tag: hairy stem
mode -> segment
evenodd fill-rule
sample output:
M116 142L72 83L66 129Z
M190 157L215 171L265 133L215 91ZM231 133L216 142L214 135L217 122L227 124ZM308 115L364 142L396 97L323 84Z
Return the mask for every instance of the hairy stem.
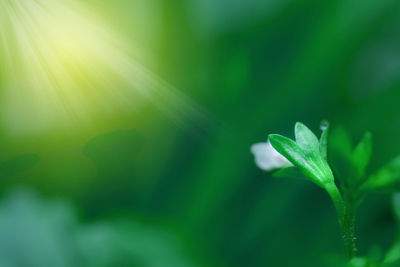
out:
M350 259L356 256L357 249L355 241L356 240L355 233L355 211L354 206L352 200L347 198L343 199L338 189L334 183L326 185L326 189L332 199L338 214L339 222L343 236L344 245L346 256Z
M343 237L346 255L348 258L352 258L356 256L357 249L355 241L356 241L355 232L355 213L354 208L351 202L346 201L346 204L343 219L341 226L343 234Z

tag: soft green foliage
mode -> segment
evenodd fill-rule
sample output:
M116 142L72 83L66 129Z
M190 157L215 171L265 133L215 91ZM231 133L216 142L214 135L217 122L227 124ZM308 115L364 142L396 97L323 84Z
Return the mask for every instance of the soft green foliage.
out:
M23 155L17 156L0 163L0 176L12 176L16 175L21 172L25 171L31 168L39 162L39 158L37 155L33 154L25 154L27 155Z
M78 220L75 210L66 202L62 200L44 200L33 191L25 188L19 188L13 190L0 200L0 267L20 267L24 266L39 267L49 266L54 267L75 267L138 266L159 267L189 267L200 266L193 259L185 255L182 239L178 236L149 222L140 222L139 220L115 219L102 220L94 223L82 223Z

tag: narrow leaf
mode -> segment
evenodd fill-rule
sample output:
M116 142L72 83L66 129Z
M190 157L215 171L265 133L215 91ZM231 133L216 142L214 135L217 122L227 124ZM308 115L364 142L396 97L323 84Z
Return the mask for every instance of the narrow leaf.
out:
M364 188L369 189L381 189L387 187L393 186L400 182L400 156L398 156L375 173L370 176L364 186Z
M372 134L369 132L365 132L364 136L360 142L356 147L354 150L353 155L353 160L357 167L359 171L359 176L362 177L364 176L365 170L370 160L372 152Z

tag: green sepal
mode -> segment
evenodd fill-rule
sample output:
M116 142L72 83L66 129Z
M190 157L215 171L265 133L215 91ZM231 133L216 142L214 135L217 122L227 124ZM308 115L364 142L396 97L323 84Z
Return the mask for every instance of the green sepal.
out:
M328 135L327 129L325 129L323 134L321 137L322 145L314 133L303 124L298 122L295 126L295 132L296 142L283 136L274 134L269 135L269 140L274 149L288 160L307 178L327 191L333 201L335 208L337 211L340 225L343 225L344 221L345 207L341 193L338 189L334 181L334 177L326 159L327 133ZM289 177L293 174L294 168L287 169L277 173L276 175L284 175Z
M269 140L272 146L282 155L289 160L292 164L300 169L300 171L312 181L325 189L326 184L330 184L334 182L333 175L329 166L321 153L320 144L317 137L302 123L296 123L295 130L296 142L283 136L274 134L269 135Z

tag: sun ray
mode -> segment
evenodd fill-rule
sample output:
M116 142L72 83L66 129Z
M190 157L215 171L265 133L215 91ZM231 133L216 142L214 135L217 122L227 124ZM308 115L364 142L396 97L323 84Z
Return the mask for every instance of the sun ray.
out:
M0 0L0 39L4 65L2 69L3 82L1 99L2 121L9 130L15 134L26 134L38 132L57 127L66 127L89 124L97 117L104 115L117 115L128 110L133 110L146 102L151 102L174 121L181 122L188 116L203 116L197 106L175 88L150 71L136 60L129 48L132 44L103 25L91 15L91 10L80 1L68 0Z

